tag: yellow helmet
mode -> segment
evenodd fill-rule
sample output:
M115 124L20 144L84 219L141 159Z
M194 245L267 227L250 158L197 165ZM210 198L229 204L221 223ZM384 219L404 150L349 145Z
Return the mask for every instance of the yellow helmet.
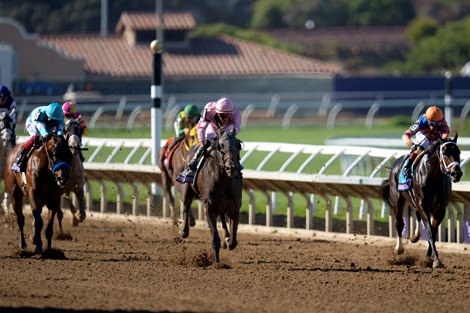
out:
M443 118L443 113L441 109L436 106L432 106L427 109L425 114L428 121L438 122L442 120Z

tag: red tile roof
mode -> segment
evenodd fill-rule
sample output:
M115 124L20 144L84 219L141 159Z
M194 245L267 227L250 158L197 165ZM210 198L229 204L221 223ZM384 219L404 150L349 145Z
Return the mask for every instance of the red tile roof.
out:
M161 25L159 18L154 12L123 12L115 28L116 32L121 33L125 27L135 30L154 30ZM195 28L196 24L192 14L188 12L168 12L163 15L165 29L174 30L192 30Z
M300 56L254 43L227 36L223 36L215 38L201 38L191 40L191 49L180 49L164 50L163 59L164 63L163 74L167 77L191 78L217 76L255 76L292 75L315 76L321 74L331 74L340 72L341 68L334 64L325 63L314 59ZM137 45L131 48L121 36L101 37L97 35L65 35L59 36L49 35L40 37L43 44L51 45L68 56L85 59L85 71L90 75L118 77L151 77L152 65L152 55L148 45Z

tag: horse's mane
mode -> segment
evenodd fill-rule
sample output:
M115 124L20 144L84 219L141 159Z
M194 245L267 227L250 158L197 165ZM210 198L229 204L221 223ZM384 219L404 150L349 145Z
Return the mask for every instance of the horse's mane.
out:
M54 141L55 143L53 146L52 151L52 155L55 162L59 162L60 161L70 163L72 159L72 154L69 148L68 147L68 143L64 136L59 136L55 135Z

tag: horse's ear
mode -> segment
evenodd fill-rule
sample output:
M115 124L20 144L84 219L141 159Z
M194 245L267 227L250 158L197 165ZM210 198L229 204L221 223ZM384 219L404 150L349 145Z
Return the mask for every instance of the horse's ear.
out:
M456 134L454 138L451 140L455 143L457 143L458 135L457 131Z
M231 133L234 137L236 135L235 131L235 127L232 127L231 132Z

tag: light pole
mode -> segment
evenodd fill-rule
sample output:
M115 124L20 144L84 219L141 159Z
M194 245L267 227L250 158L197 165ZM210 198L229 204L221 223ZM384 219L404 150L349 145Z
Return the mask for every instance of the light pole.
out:
M445 94L444 98L445 106L445 116L449 127L453 126L452 125L452 109L451 105L452 99L452 74L450 71L446 71L445 74Z
M158 160L160 152L161 133L162 115L161 111L162 93L162 51L160 42L157 40L153 40L150 45L153 56L152 69L153 67L152 76L151 97L152 101L151 116L151 128L152 146L152 150L151 159L152 165L158 165Z

